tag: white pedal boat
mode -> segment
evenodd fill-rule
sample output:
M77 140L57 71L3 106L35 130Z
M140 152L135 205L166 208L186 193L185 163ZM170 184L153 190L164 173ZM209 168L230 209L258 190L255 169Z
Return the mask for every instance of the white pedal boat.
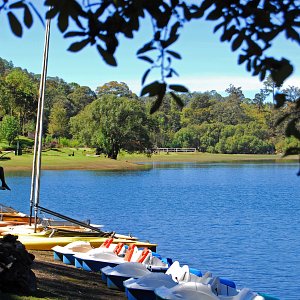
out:
M127 298L131 300L143 299L148 300L155 300L156 296L154 290L159 287L164 286L168 288L175 286L180 282L186 282L192 280L197 280L198 276L191 274L187 265L181 267L178 261L175 261L167 271L166 273L154 273L152 272L144 276L137 279L133 278L128 279L123 282Z
M69 245L63 246L58 246L58 245L52 248L53 252L54 259L57 260L62 260L64 263L73 265L75 264L75 260L74 256L75 254L84 253L93 253L94 250L97 253L112 252L116 251L118 246L117 244L113 244L113 238L108 238L99 246L101 247L93 248L89 242L83 241L77 241L67 244Z
M128 248L124 255L117 255L114 253L107 252L103 253L97 253L96 251L84 253L74 254L75 260L78 260L81 264L84 270L91 271L101 271L101 269L107 266L114 267L122 263L133 261L131 262L143 262L150 253L150 251L148 248L144 248L144 250L139 250L135 244L131 244Z
M185 299L194 300L264 300L264 298L256 293L247 288L243 288L242 290L237 290L224 285L220 283L220 279L217 277L210 279L210 283L205 284L200 282L187 282L176 285L170 288L163 286L156 288L154 292L156 296L156 299L160 300L164 299L173 300Z

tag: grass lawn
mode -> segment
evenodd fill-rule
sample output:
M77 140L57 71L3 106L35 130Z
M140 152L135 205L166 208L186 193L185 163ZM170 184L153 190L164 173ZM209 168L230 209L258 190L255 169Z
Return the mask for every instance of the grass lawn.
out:
M93 151L90 149L61 148L42 152L42 169L63 170L63 169L106 170L132 170L144 168L145 167L135 164L138 162L149 162L153 161L160 162L194 162L205 163L251 161L282 162L297 161L299 157L293 156L284 159L279 155L260 155L232 154L222 154L196 153L168 153L153 154L150 158L144 154L132 154L122 153L118 156L118 160L114 160L106 158L103 156L95 156ZM0 161L0 166L4 167L7 170L32 170L32 165L33 155L26 153L17 157L13 152L11 152L6 154L2 153L2 158Z

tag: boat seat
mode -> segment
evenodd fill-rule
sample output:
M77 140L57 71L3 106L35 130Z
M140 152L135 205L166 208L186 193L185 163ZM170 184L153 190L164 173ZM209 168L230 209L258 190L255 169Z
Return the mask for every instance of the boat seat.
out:
M112 243L113 242L113 238L109 238L105 240L100 246L100 248L109 248L109 247Z
M217 296L221 294L221 287L220 278L216 276L217 277L212 278L210 283L209 283L211 287L213 293L217 295Z
M186 264L182 267L180 267L180 265L178 261L175 261L166 272L167 275L170 275L175 282L186 281L188 281L190 277L189 268Z

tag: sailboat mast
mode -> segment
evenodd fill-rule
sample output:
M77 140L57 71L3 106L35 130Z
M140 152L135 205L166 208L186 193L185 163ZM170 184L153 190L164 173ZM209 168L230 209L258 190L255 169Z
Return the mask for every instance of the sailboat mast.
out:
M48 19L46 24L45 39L43 58L43 64L41 77L40 82L39 94L38 105L37 117L35 137L34 150L33 164L32 171L31 192L30 199L30 223L31 225L32 210L34 204L35 230L36 233L37 220L37 216L39 200L40 190L40 179L41 163L42 141L43 124L44 106L44 101L46 81L47 74L48 56L49 47L50 29L50 19Z

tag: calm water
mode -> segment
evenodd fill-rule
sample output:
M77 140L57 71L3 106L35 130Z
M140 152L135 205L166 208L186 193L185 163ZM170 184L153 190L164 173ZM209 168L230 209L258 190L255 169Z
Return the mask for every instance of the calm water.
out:
M299 299L300 288L298 282L300 274L300 244L299 223L300 201L299 179L296 175L298 164L214 164L210 165L190 164L155 164L152 169L144 171L124 172L80 171L43 171L42 176L41 205L79 220L90 219L93 223L104 224L106 230L112 230L126 234L131 233L141 238L158 243L158 251L164 255L198 268L203 272L209 270L214 274L234 280L239 287L250 287L257 291L264 292L283 299ZM29 212L30 173L16 172L7 174L7 181L13 192L1 192L1 202L25 212Z

